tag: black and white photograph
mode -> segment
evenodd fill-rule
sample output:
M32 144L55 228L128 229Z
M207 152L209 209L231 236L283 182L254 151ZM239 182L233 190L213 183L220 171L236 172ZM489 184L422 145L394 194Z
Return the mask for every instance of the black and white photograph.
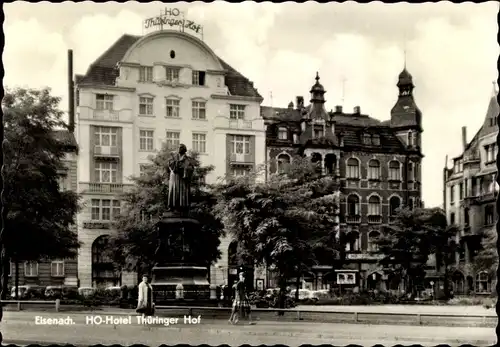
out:
M499 2L373 3L261 2L66 2L62 3L14 1L4 4L3 97L2 199L0 241L0 343L19 345L214 345L354 345L491 346L497 344L497 280L498 116Z

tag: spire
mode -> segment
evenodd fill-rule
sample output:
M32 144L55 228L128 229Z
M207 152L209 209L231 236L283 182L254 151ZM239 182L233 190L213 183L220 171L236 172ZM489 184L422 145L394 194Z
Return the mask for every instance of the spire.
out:
M312 86L310 91L311 95L311 103L318 102L323 103L325 102L324 97L325 91L323 86L319 83L320 77L319 78L319 74L317 71L315 79L316 81L314 85Z

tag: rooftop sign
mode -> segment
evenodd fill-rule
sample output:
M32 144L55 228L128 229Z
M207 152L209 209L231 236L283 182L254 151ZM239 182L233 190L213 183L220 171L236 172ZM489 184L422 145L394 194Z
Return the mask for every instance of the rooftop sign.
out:
M178 28L182 33L187 29L197 34L203 34L203 27L191 20L184 19L184 12L179 10L178 8L165 8L164 11L160 11L160 15L158 16L149 18L144 20L143 24L143 28L147 30L163 30L165 25L168 28Z

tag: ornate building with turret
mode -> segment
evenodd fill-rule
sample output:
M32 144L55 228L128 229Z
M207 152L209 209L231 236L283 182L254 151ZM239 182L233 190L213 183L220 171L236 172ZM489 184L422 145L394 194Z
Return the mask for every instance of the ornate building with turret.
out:
M452 159L453 165L450 169L446 164L443 175L444 183L444 205L449 223L459 226L455 241L458 247L451 275L454 293L458 295L469 294L490 294L494 289L494 275L490 269L482 267L474 261L482 246L481 241L484 236L494 232L497 213L495 206L499 188L496 179L497 172L496 159L498 152L497 142L498 128L497 119L500 110L497 98L498 92L495 85L489 101L483 124L469 143L467 139L467 128L462 126L462 153Z
M379 256L374 239L379 235L381 226L392 222L398 208L404 206L412 208L421 206L421 163L423 156L421 149L422 114L415 102L413 95L414 86L412 76L405 68L399 76L397 85L399 92L389 121L380 121L362 113L361 107L355 107L353 112L346 112L340 105L330 112L325 109L325 89L320 83L320 76L316 74L316 81L310 90L310 103L306 105L303 96L296 97L296 105L290 102L287 108L261 107L261 112L266 124L266 158L269 163L266 175L286 173L287 165L297 156L306 156L317 162L321 162L325 174L334 176L341 188L340 209L340 232L346 237L345 260L342 270L325 265L316 266L311 274L305 275L304 281L309 288L322 289L340 285L344 288L356 286L365 289L399 289L400 281L378 265Z

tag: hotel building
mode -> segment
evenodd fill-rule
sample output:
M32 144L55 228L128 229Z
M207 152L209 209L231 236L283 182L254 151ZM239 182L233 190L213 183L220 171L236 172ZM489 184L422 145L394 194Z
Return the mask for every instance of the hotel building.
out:
M78 188L84 199L86 205L78 217L78 234L82 245L78 258L78 275L81 286L107 286L136 283L136 273L113 273L109 259L104 258L100 250L105 247L107 238L113 231L111 221L120 212L121 202L118 195L132 184L130 177L139 175L142 167L165 143L174 150L183 142L190 149L199 153L202 165L214 165L215 170L207 179L207 184L229 175L239 175L265 162L265 128L260 113L262 98L249 80L218 57L206 43L191 34L173 30L160 30L144 36L123 35L92 64L85 75L76 77L77 129L76 134L80 151L78 158ZM221 244L222 259L210 271L211 283L222 284L234 270L227 265L228 249L231 240L227 237Z
M498 151L497 142L498 128L497 119L500 110L497 99L498 91L494 87L484 119L484 123L469 143L467 139L466 127L462 127L462 153L453 159L453 168L444 168L444 204L448 222L459 226L461 230L457 233L455 241L458 246L452 277L453 288L455 295L472 294L489 294L493 291L494 279L488 269L482 269L475 265L474 259L480 250L482 237L490 230L494 230L497 218L496 201L498 194L496 158Z

